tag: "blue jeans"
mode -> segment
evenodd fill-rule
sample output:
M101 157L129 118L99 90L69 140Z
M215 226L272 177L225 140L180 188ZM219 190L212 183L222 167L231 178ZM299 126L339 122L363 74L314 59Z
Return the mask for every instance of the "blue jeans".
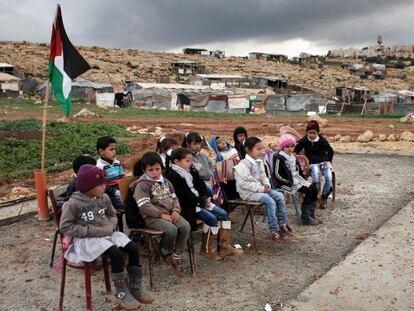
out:
M285 202L283 193L275 190L271 188L268 193L263 194L259 201L265 206L266 210L265 210L270 230L279 230L279 224L288 224L287 219Z
M206 225L213 227L217 227L218 225L218 221L228 221L229 219L228 213L223 209L222 208L215 205L214 206L212 210L208 210L205 208L201 208L201 211L196 214L197 218L202 220Z
M331 168L329 164L325 162L321 163L315 164L310 164L310 171L313 183L320 182L319 177L319 172L321 171L323 175L325 180L322 192L322 196L326 196L326 197L331 193L332 183L332 173Z

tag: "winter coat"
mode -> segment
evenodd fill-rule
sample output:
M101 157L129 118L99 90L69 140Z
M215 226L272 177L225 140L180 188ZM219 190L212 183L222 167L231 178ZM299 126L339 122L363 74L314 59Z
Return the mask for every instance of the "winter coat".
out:
M293 152L297 154L303 150L305 151L305 154L308 159L310 164L314 164L321 163L327 161L332 162L334 151L327 140L321 135L319 135L319 141L315 142L311 142L306 135L299 140Z
M196 206L204 207L206 200L209 196L209 192L204 181L201 178L197 170L193 167L189 170L193 178L193 182L194 188L198 191L199 195L198 197L192 192L185 179L180 175L172 169L168 170L167 177L171 182L176 190L176 194L179 201L182 210L181 215L190 223L192 230L196 230Z
M264 192L264 185L270 186L270 182L266 175L263 162L262 160L256 160L254 165L250 160L250 156L246 155L246 158L240 161L240 163L234 167L235 172L236 186L237 191L243 200L258 200L259 196L253 195L258 193L263 194Z
M277 153L273 155L273 168L271 178L273 188L280 188L289 192L292 192L293 180L292 173L287 164L286 158L281 155ZM305 178L301 169L300 164L296 159L297 170L298 168L299 175Z
M155 218L160 218L161 214L169 214L173 211L182 212L172 183L163 177L163 182L152 180L143 175L137 180L130 184L130 188L133 192L133 196L138 206L139 212L145 220L147 217Z
M204 154L200 152L197 153L193 152L192 155L193 166L196 168L199 174L203 181L210 181L213 175L213 167L211 162L208 157Z
M105 193L100 197L92 198L78 191L76 191L66 203L65 202L62 208L62 214L59 227L60 231L65 234L70 236L79 238L92 237L98 237L109 236L116 230L117 222L116 212L112 205L109 197Z

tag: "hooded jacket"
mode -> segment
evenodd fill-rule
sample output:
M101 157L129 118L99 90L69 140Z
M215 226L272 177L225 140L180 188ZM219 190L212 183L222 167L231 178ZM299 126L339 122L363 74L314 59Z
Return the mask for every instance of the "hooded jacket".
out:
M117 222L116 212L107 194L104 194L100 197L92 198L78 191L76 191L66 203L65 202L62 208L62 214L59 227L60 231L65 234L74 237L82 238L91 237L101 237L111 235L116 230Z
M180 205L171 182L163 177L163 182L152 180L143 175L137 180L130 184L130 188L133 192L133 196L138 206L139 211L143 218L145 219L149 217L154 218L160 218L161 214L170 214L174 210L180 213L181 211Z

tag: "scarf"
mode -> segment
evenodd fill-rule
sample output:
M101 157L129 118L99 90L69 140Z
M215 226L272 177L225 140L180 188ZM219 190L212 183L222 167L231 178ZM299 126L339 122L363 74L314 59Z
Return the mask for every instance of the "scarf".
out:
M182 177L185 179L186 183L193 193L198 197L199 197L199 193L198 192L194 187L193 182L193 178L190 172L177 165L173 164L172 163L171 168Z
M144 174L145 178L148 180L157 182L163 184L165 183L164 177L161 175L159 179L156 180L149 177L148 175Z

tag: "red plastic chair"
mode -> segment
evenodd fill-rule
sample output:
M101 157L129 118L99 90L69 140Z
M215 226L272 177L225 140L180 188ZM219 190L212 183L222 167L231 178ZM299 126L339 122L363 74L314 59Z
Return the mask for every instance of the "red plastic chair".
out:
M73 268L80 269L84 269L85 281L86 303L86 310L92 310L92 295L91 280L91 276L92 262L83 262L83 265L79 266L75 266L70 264L63 256L66 250L62 242L64 235L57 229L55 236L59 235L61 244L62 256L62 273L60 293L59 306L58 310L61 311L63 310L64 293L65 289L66 273L66 266ZM48 194L51 201L53 211L56 225L59 228L62 207L57 204L53 191L54 190L48 190ZM105 256L101 256L105 282L106 292L107 294L111 293L111 289L108 266L107 257Z

